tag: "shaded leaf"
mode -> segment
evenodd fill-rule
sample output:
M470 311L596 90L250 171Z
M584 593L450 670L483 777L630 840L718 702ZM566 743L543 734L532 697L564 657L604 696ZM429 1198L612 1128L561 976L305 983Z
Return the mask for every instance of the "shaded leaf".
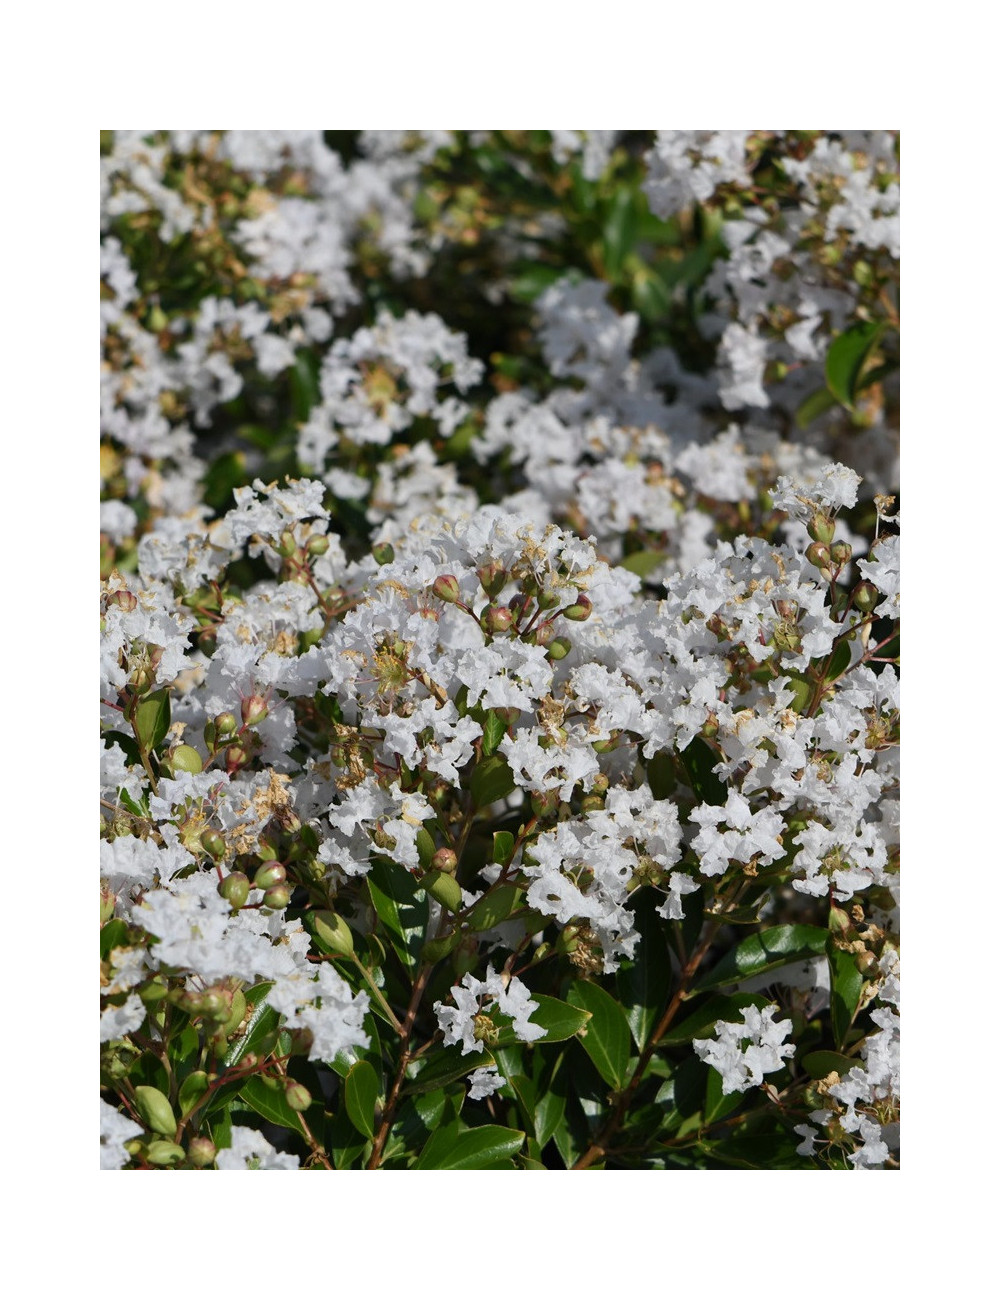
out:
M627 1078L631 1038L628 1022L622 1008L614 998L598 985L590 982L574 981L567 998L572 1005L590 1013L591 1018L587 1025L585 1034L579 1040L604 1081L618 1089L623 1087Z
M826 950L827 932L824 928L805 925L785 925L774 927L749 936L725 954L718 964L696 984L696 989L701 990L737 982L803 959L823 954Z
M378 1075L370 1063L362 1060L353 1065L344 1082L344 1094L346 1110L352 1122L359 1132L369 1138L374 1138L374 1115L379 1089Z
M853 408L861 375L865 364L878 342L884 330L884 322L858 322L834 338L827 352L825 367L826 382L830 391L844 407Z
M515 783L511 770L505 758L498 754L493 754L475 766L470 777L470 790L476 807L484 807L506 797L514 791Z
M525 1133L496 1125L486 1125L458 1133L450 1126L434 1133L414 1165L413 1169L480 1169L512 1166L498 1163L509 1159L521 1149L525 1140Z

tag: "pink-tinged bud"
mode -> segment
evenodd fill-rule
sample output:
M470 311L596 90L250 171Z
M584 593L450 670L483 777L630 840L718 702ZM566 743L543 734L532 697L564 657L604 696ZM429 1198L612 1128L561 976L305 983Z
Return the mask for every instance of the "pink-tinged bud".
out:
M479 568L477 574L484 591L491 599L500 593L507 581L507 572L499 561L491 561L490 563Z
M535 644L542 646L548 646L556 638L556 630L554 624L549 620L538 625L531 634L529 639Z
M575 603L562 610L562 617L572 621L585 621L592 615L592 603L587 596L580 594Z
M244 746L240 744L233 744L228 747L225 752L226 772L231 775L235 772L249 760L250 755Z
M460 587L457 578L450 574L437 576L432 587L433 595L445 603L457 603L460 598Z
M306 1111L312 1103L312 1096L308 1089L300 1083L290 1080L285 1087L285 1100L291 1109L300 1113Z
M306 545L306 550L309 555L314 556L322 556L328 552L330 543L328 537L318 534L310 537Z
M265 891L263 901L265 907L275 911L284 909L289 904L291 897L291 892L287 885L282 884L272 886Z
M207 1137L193 1137L189 1143L187 1154L188 1162L196 1169L206 1168L215 1161L217 1149L211 1139Z
M833 539L835 531L835 525L833 519L828 516L817 513L810 520L807 526L808 535L815 541L829 546Z
M262 696L255 694L241 701L241 715L245 726L256 726L268 716L268 707L267 702Z
M285 868L281 863L271 862L260 867L255 874L253 882L254 888L266 890L274 886L284 884L287 879L287 873Z
M481 620L482 627L489 635L497 635L508 631L513 623L513 615L511 610L505 606L498 607L488 607L483 613Z
M443 847L435 852L432 858L432 865L435 870L447 873L452 874L456 871L458 863L458 858L454 851L448 847Z
M108 602L115 604L125 612L130 612L134 611L137 605L137 598L133 593L127 590L121 590L112 594Z
M813 564L822 571L829 571L831 562L831 554L828 546L820 542L812 542L806 551L806 558Z
M372 548L372 556L380 566L392 563L395 558L395 551L393 546L388 543L377 543Z
M864 581L857 586L853 596L854 603L862 614L868 614L874 609L879 600L879 591L872 582Z

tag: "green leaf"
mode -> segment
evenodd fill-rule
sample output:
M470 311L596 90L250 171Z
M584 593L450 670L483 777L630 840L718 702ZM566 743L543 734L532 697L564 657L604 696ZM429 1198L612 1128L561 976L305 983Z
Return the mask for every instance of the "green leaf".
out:
M386 928L393 947L405 967L412 971L418 964L428 916L428 905L425 891L419 887L406 869L383 858L375 858L366 879L369 893L376 912Z
M820 927L804 925L785 925L774 927L749 936L725 954L718 964L696 984L698 991L740 981L797 961L823 954L826 950L827 931Z
M634 270L631 288L631 296L635 307L645 321L660 321L669 316L672 310L671 292L668 284L658 272L647 266L641 265Z
M802 1058L801 1065L812 1079L821 1079L834 1072L843 1077L850 1072L852 1068L861 1064L858 1059L846 1056L840 1053L827 1050L822 1050L809 1053Z
M493 834L493 862L502 865L507 865L513 856L515 841L514 835L508 831L498 831Z
M628 555L621 561L619 566L640 577L645 579L662 564L667 557L667 553L659 550L639 550Z
M826 382L831 393L841 404L849 409L853 408L863 368L880 339L885 327L883 322L858 322L834 338L828 350L825 365Z
M468 916L467 923L470 930L476 932L491 930L506 920L517 906L522 896L522 891L512 884L494 885L474 906Z
M858 1008L865 979L856 965L854 954L836 948L830 936L827 951L831 982L831 1019L835 1042L839 1048L843 1046Z
M525 1140L525 1132L495 1125L485 1125L477 1128L457 1133L447 1127L434 1133L414 1165L413 1169L481 1169L497 1167L498 1162L508 1160L520 1150Z
M625 1013L616 1000L596 983L575 981L570 990L568 1000L575 1007L590 1012L591 1018L580 1040L586 1052L603 1079L614 1088L622 1089L627 1079L631 1037Z
M540 1148L545 1148L563 1121L566 1105L565 1078L568 1067L566 1063L565 1053L560 1053L547 1082L540 1082L538 1087L533 1119L536 1138Z
M846 638L838 642L830 657L830 661L824 676L828 682L834 681L842 675L850 665L851 657L851 648Z
M102 961L107 960L113 950L118 947L126 946L129 934L129 928L126 922L120 918L113 918L100 927L100 956Z
M351 1121L361 1134L369 1138L374 1138L374 1113L379 1091L378 1075L372 1065L366 1061L359 1061L351 1069L344 1083L344 1093L346 1109Z
M545 1037L537 1040L540 1044L564 1041L575 1036L588 1024L590 1017L587 1011L543 994L532 994L532 1000L540 1004L530 1017L530 1023L542 1026L546 1031ZM509 1025L501 1028L497 1047L502 1048L510 1047L521 1041Z
M702 738L695 736L680 754L688 775L691 785L696 795L702 802L718 806L725 804L728 797L727 787L713 771L720 759Z
M804 430L817 418L836 405L836 400L832 393L826 388L822 388L807 396L799 405L795 413L795 421L798 428Z
M181 1084L178 1093L178 1104L182 1117L186 1117L197 1106L208 1090L209 1082L207 1073L203 1070L195 1070Z
M238 1063L247 1052L255 1049L257 1044L278 1027L280 1017L277 1011L263 1000L265 995L273 985L273 981L254 986L245 993L248 1005L253 1007L246 1029L241 1037L231 1043L225 1058L225 1065L230 1068Z
M490 1052L471 1053L463 1055L459 1046L453 1045L430 1054L417 1077L407 1082L403 1093L410 1095L425 1093L442 1087L469 1074L476 1069L494 1064L494 1059Z
M724 1094L722 1086L722 1076L718 1070L709 1066L704 1105L704 1123L710 1124L737 1109L743 1100L743 1094L738 1091Z
M223 513L233 506L233 490L247 483L247 459L245 453L237 450L222 454L213 462L202 480L203 500L216 511Z
M506 722L492 709L487 711L483 724L482 747L482 754L484 758L493 755L501 741L506 733Z
M271 1123L294 1131L300 1134L304 1132L299 1114L290 1107L285 1097L285 1091L280 1081L253 1075L245 1081L239 1092L239 1097L258 1114Z
M516 787L510 767L503 756L494 754L477 764L473 770L470 779L470 789L476 807L484 807L506 797L513 792Z
M666 1006L670 983L670 967L661 929L649 891L643 891L636 907L636 928L641 936L636 959L622 961L616 976L618 994L635 1044L640 1051L644 1049L662 1010Z
M604 225L604 238L603 261L607 279L614 283L619 277L624 261L635 243L637 222L637 215L634 192L622 186L615 191Z
M147 753L154 751L167 734L170 724L170 702L167 688L162 688L143 699L137 704L133 725L141 749Z

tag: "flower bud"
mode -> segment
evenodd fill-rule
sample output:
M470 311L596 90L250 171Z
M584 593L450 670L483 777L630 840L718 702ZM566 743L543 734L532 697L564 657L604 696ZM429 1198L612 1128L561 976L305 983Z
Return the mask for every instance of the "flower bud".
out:
M170 1141L158 1139L150 1143L146 1149L145 1158L147 1163L160 1167L175 1165L181 1162L185 1157L185 1152L180 1146Z
M605 802L603 796L595 794L587 794L581 800L581 812L585 814L594 811L603 810Z
M224 837L217 831L211 829L201 832L200 841L204 849L213 859L217 860L223 856L226 846Z
M291 899L291 891L286 884L276 884L267 889L264 894L263 903L266 908L277 911L287 907Z
M830 569L831 555L828 546L820 542L812 542L806 551L806 558L824 573L828 573Z
M236 732L237 728L237 720L235 716L232 712L227 711L217 714L214 721L218 736L222 737L230 735Z
M201 1136L192 1138L188 1145L187 1158L189 1163L195 1168L199 1169L206 1168L214 1162L217 1150L215 1145L210 1138Z
M168 1098L157 1088L140 1084L135 1090L135 1104L139 1115L145 1126L165 1136L172 1136L176 1129L177 1123Z
M295 553L296 547L296 543L294 535L290 529L284 529L279 536L278 540L272 543L277 553L283 558L289 558Z
M289 1055L294 1056L308 1056L313 1047L314 1039L313 1031L305 1027L295 1027L284 1030L288 1035L290 1040Z
M458 863L458 858L454 851L448 847L443 847L435 852L431 860L434 870L450 874L452 874L456 871Z
M604 796L607 792L610 785L610 781L607 775L602 772L598 772L593 778L591 784L591 793Z
M432 594L445 603L456 603L460 598L460 588L457 578L450 574L437 576L432 587Z
M835 525L833 519L826 515L818 513L812 517L807 525L807 531L813 541L829 546L833 539L835 531Z
M572 648L572 643L567 637L555 637L548 647L547 656L550 660L559 661L566 657Z
M585 621L592 615L592 603L587 596L580 594L575 603L562 610L562 617L572 621Z
M308 540L306 546L307 553L312 556L321 556L327 553L329 549L329 538L324 535L317 534L311 536Z
M492 561L476 570L484 591L491 599L500 593L507 581L507 572L499 561Z
M199 649L207 656L212 656L215 652L217 645L217 635L215 629L211 627L206 627L199 634L197 639Z
M285 1087L285 1100L291 1109L300 1113L306 1111L312 1103L312 1095L304 1085L293 1080L289 1080Z
M253 881L253 888L265 890L275 885L285 884L287 877L286 868L280 863L271 861L263 865L256 871Z
M161 976L157 976L139 988L138 994L144 1006L149 1010L167 996L169 991Z
M511 610L505 606L494 607L490 605L483 613L480 621L484 631L491 635L501 634L508 631L513 623L513 615Z
M354 953L353 935L346 921L335 912L328 910L319 910L308 914L306 920L307 926L326 950L336 956L347 958Z
M831 559L837 567L842 568L851 562L852 554L852 547L847 541L839 541L832 544L830 548Z
M859 583L853 595L854 604L862 614L868 614L874 609L879 600L879 593L877 587L869 581Z
M137 598L131 591L125 590L120 590L113 593L109 598L109 604L113 604L117 606L125 612L130 612L134 611L137 605Z
M457 912L462 909L462 891L454 876L438 870L430 872L419 882L426 892L450 911Z
M211 988L205 991L202 1006L202 1013L208 1018L223 1025L230 1015L231 1007L231 992L222 990L218 988Z
M380 566L392 563L395 558L395 551L393 546L388 543L377 543L372 548L372 556Z
M218 885L218 892L230 905L233 910L237 911L245 905L249 896L250 884L249 879L243 872L235 871L225 877Z
M242 720L246 726L256 726L268 716L268 708L267 701L259 695L254 694L242 701L241 708Z
M537 596L537 603L541 609L546 610L555 608L560 603L560 598L559 593L551 589L542 589Z
M183 744L176 747L169 755L169 765L174 772L186 772L196 774L203 770L203 761L198 751L191 746Z
M230 775L237 771L242 765L249 761L250 756L248 750L241 744L234 744L227 747L225 754L226 770Z
M246 1014L247 1008L246 996L240 988L231 990L231 1003L228 1017L222 1026L222 1031L228 1039L240 1026Z
M550 790L541 794L533 793L530 800L531 808L535 817L548 817L557 810L560 802L558 790Z

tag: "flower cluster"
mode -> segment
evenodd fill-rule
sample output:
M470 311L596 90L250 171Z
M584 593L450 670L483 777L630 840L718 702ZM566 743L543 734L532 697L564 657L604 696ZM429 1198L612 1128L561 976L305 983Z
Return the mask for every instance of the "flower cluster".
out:
M493 133L117 132L102 142L101 911L102 1168L446 1167L456 1150L478 1167L625 1167L639 1149L641 1168L741 1163L739 1123L720 1141L712 1125L724 1107L770 1135L779 1167L885 1167L898 1154L899 560L896 440L898 173L895 138L882 132ZM596 261L571 203L633 211L634 225L607 222Z

